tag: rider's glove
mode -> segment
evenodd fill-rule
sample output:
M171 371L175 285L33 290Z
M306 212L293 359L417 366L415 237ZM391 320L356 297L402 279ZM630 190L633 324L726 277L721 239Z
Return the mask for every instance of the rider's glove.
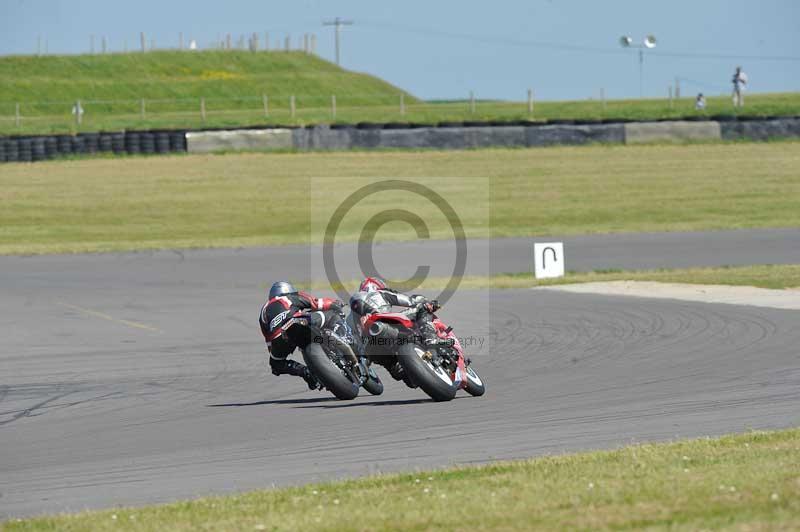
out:
M426 302L426 300L425 296L416 294L410 297L411 301L413 305L419 305L425 302Z
M441 308L441 306L437 300L434 300L424 303L423 307L427 312L432 313L436 312L437 310Z

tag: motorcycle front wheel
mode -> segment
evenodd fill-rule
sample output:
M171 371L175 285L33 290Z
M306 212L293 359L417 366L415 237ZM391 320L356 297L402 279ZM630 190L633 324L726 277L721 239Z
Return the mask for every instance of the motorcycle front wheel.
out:
M464 388L466 392L473 396L482 396L485 392L485 386L482 380L472 368L471 366L467 366L466 371L466 383Z
M368 376L367 380L363 383L363 388L373 395L381 395L384 390L384 386L382 382L378 376L372 368L369 368L368 372Z
M310 343L303 351L303 357L307 365L316 378L322 383L325 388L332 392L335 397L342 400L351 400L357 397L360 389L360 382L351 371L344 370L335 364L328 356L322 346L316 343Z

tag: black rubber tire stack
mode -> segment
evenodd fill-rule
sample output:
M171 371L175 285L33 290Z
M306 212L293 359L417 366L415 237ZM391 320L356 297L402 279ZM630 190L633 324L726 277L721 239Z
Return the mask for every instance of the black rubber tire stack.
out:
M155 138L155 142L156 152L160 154L167 153L171 152L170 145L170 136L168 132L163 131L154 132Z
M125 146L127 153L132 154L136 154L141 153L140 138L140 134L137 132L125 132Z
M49 137L45 137L45 156L47 159L51 159L55 158L59 155L57 139L51 136L47 136Z
M46 159L45 138L43 137L35 137L31 139L31 143L32 161L41 161Z
M112 134L110 133L103 132L99 134L98 149L101 152L112 152Z
M18 139L12 138L8 138L6 141L6 161L11 162L15 162L19 161L19 152Z
M83 137L77 135L72 137L71 142L72 140L72 151L74 154L83 155L87 153L86 146L85 142Z
M140 135L140 141L141 153L146 154L151 154L155 153L155 136L150 132L141 132Z
M85 153L93 154L99 151L99 133L84 133L79 135L83 140Z
M116 154L126 153L125 138L125 134L121 132L110 133L111 141L111 151Z
M171 151L176 152L187 152L186 137L186 131L173 131L169 133L170 143L170 147Z
M26 162L32 162L32 142L30 138L21 138L18 140L19 152L19 161Z
M72 137L69 135L60 135L57 137L58 153L62 155L68 155L72 153Z

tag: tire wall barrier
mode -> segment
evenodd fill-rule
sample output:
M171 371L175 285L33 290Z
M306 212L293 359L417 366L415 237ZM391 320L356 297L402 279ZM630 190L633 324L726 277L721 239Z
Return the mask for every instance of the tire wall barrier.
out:
M67 135L0 137L0 162L37 161L77 154L110 153L119 154L161 154L173 152L203 153L238 150L284 150L413 149L465 149L489 147L530 147L595 143L634 144L653 142L680 142L694 140L766 140L778 138L800 138L800 117L750 118L733 119L613 123L571 123L567 121L537 124L450 123L433 126L394 123L335 126L320 125L302 128L275 127L255 129L195 131L175 130L86 133Z
M162 154L172 152L186 152L186 130L167 130L162 131L95 132L70 135L24 136L0 137L0 162L37 161L78 154L83 155L99 153L130 154Z

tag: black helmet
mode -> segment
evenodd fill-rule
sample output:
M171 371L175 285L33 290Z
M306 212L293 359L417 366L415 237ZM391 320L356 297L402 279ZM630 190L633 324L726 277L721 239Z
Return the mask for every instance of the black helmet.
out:
M292 284L286 281L279 281L274 283L270 289L269 294L270 299L277 297L283 296L289 294L296 294L297 290Z

